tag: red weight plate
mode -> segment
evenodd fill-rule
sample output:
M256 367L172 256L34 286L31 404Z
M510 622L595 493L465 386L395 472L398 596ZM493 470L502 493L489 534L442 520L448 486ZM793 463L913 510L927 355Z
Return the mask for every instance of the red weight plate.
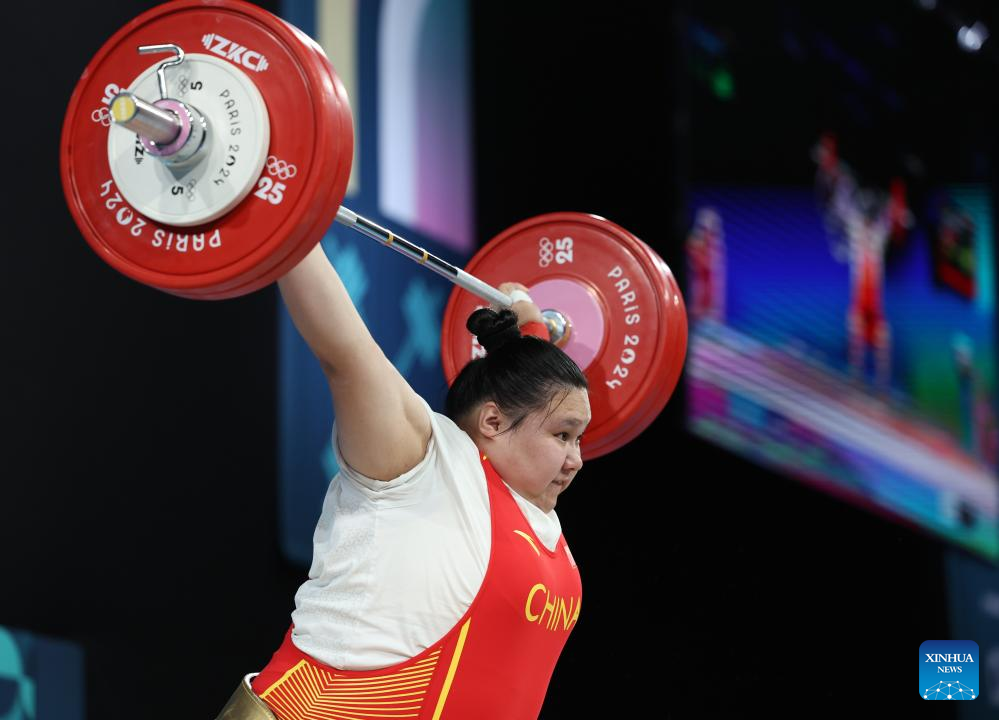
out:
M647 258L660 299L662 315L659 319L666 341L662 355L658 357L646 403L639 406L631 414L618 416L617 422L605 436L597 439L597 444L588 448L589 457L598 457L624 446L647 428L662 411L672 394L680 377L687 350L687 314L679 286L665 261L650 247L636 237L632 236L637 243L637 247Z
M619 414L616 422L602 438L598 438L587 450L588 458L599 457L623 446L643 432L660 414L671 396L678 382L686 355L687 337L687 320L684 302L678 284L664 260L648 245L632 234L628 233L636 244L636 248L646 256L649 262L646 266L657 288L662 313L658 321L664 334L663 354L658 357L649 392L644 403L637 405L629 415Z
M665 262L638 238L609 220L581 213L552 213L521 222L492 239L471 260L465 270L494 286L506 281L521 282L529 288L533 299L543 308L567 312L574 326L564 350L582 367L590 385L591 423L584 436L583 453L585 459L593 459L622 446L642 432L663 409L677 383L686 348L686 316L683 300ZM442 360L448 383L452 382L465 363L482 352L464 326L469 314L485 302L456 286L449 299L442 328Z
M86 68L72 96L64 122L61 144L61 176L68 205L85 239L103 260L132 278L174 294L192 298L215 299L241 295L271 283L300 261L330 226L346 190L353 150L352 118L346 93L322 50L303 33L272 14L242 0L177 0L150 10L126 25L105 43ZM116 185L110 169L107 101L168 56L138 55L137 46L172 43L184 49L192 61L207 57L245 75L261 94L270 120L268 162L250 193L225 215L192 227L179 227L150 218L129 205ZM192 106L216 100L207 95L189 96ZM215 142L237 140L237 135L212 137ZM212 132L235 131L236 122L226 128L212 127ZM201 93L224 89L203 87ZM144 162L159 162L147 156Z
M601 447L591 449L597 457L624 445L649 426L662 411L672 394L678 382L686 356L688 327L685 306L679 285L665 261L647 244L639 240L641 248L658 272L655 277L663 303L663 315L661 319L665 334L674 341L669 342L666 351L658 365L659 369L657 373L658 383L649 396L650 402L646 405L628 421L622 421L615 434L608 437Z

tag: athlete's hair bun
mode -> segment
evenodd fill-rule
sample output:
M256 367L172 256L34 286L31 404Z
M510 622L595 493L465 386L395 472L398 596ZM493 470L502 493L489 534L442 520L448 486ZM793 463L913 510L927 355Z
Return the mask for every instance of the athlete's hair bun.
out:
M518 317L512 310L503 309L498 312L488 308L480 308L473 312L469 317L466 324L467 329L475 336L487 353L491 353L509 341L520 338L521 334L517 324Z

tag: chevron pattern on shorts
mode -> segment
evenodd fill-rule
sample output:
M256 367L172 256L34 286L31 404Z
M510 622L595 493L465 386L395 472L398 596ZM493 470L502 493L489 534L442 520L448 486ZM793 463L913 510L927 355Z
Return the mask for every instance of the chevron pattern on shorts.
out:
M403 670L379 675L368 675L361 677L347 677L312 665L303 659L261 695L281 720L389 720L395 718L414 718L418 716L423 705L427 688L433 675L440 654L439 650L426 658Z

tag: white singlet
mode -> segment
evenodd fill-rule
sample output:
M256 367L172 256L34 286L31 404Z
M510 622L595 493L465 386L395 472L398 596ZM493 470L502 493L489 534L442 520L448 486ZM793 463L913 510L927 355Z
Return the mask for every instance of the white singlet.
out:
M446 634L467 610L478 591L486 571L491 543L491 525L487 484L478 449L468 435L444 415L436 413L424 402L430 417L432 431L426 454L417 466L389 482L366 478L344 463L333 428L334 447L340 471L331 481L314 535L314 553L308 579L296 593L292 640L299 649L327 665L346 670L368 670L386 667L415 656ZM543 545L553 550L562 531L555 510L547 513L510 490Z

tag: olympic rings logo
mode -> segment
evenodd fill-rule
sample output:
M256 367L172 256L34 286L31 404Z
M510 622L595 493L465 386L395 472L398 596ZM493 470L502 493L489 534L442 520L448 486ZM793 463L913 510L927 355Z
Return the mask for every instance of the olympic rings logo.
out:
M539 240L539 267L547 267L552 261L554 257L553 244L549 238L544 237Z
M91 112L91 118L95 123L99 123L106 127L110 127L111 123L111 115L107 106L103 106Z
M297 174L297 168L294 164L290 164L284 161L279 159L272 155L267 157L266 166L267 172L272 175L276 175L280 180L287 180L293 177Z

